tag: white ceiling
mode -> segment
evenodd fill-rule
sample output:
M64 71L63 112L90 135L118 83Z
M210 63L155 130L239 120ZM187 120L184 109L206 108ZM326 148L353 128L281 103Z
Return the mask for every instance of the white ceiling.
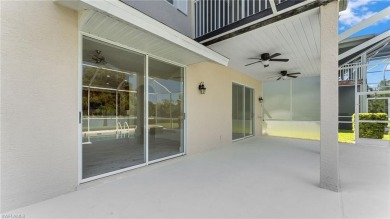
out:
M140 51L178 63L186 65L200 62L209 60L208 59L196 53L176 45L146 31L102 13L94 11L90 11L90 16L81 29L85 33L100 37Z
M317 8L266 26L208 46L208 47L217 52L230 59L228 66L238 71L259 80L275 80L278 72L286 69L289 73L298 72L303 73L299 77L315 76L320 74L320 36L319 9ZM255 61L247 58L256 57L260 57L260 53L270 53L270 55L277 53L283 54L275 58L288 58L290 62L270 62L269 67L265 68L262 63L255 64L248 66L245 65Z

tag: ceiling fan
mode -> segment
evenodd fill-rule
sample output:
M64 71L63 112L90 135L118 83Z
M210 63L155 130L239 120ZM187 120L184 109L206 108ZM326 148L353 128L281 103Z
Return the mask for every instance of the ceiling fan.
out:
M248 59L253 59L258 60L258 61L244 65L247 66L261 62L263 63L264 67L268 67L269 66L269 62L272 61L287 62L290 60L288 59L276 59L274 58L281 55L280 53L276 53L272 55L271 55L268 53L265 53L261 54L260 58L250 58Z
M96 54L92 55L92 60L94 60L96 64L106 64L105 58L102 54L101 56L102 51L100 50L95 50Z
M287 78L288 77L292 78L296 78L299 77L294 75L302 74L300 72L292 73L287 73L287 71L283 70L285 71L282 71L278 74L280 75L278 79L277 80L283 79L283 80Z

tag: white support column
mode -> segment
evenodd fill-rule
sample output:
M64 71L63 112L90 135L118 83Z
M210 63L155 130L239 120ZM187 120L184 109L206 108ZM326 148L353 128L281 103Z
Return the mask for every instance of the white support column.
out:
M339 191L339 158L338 135L338 5L339 7L338 1L334 1L320 7L320 32L321 36L320 40L321 50L321 80L320 84L321 94L321 117L320 134L321 138L320 143L320 187L326 189L333 191Z
M357 90L358 82L358 78L356 74L355 73L354 79L355 77L355 102L354 100L355 108L355 115L354 113L355 119L355 121L355 139L356 144L359 140L359 129L360 131L359 122L359 103L360 95L358 95L358 88ZM357 72L357 67L354 67L354 72Z
M360 90L364 92L367 92L367 65L364 64L368 64L366 52L361 55L361 63L363 64L360 68L360 69L362 76L362 82ZM367 95L363 95L360 97L359 95L359 100L361 100L360 105L360 112L368 112L367 107Z

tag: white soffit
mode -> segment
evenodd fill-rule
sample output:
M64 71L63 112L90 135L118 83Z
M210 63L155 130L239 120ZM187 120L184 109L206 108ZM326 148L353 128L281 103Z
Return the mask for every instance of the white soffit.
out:
M320 76L320 35L319 8L316 8L263 27L244 33L232 38L218 42L208 47L229 58L229 67L259 80L275 80L279 72L286 69L289 73L298 72L302 73L299 77ZM283 54L275 58L288 58L290 62L270 62L269 67L265 68L262 63L245 66L245 65L255 61L247 58L260 57L260 53L270 53L270 55L277 53Z
M74 1L60 0L56 1L61 5L79 11L79 27L82 32L126 46L145 53L184 65L189 65L205 61L209 61L221 64L227 66L229 60L225 57L200 44L186 36L172 29L148 16L125 4L117 0L78 0Z

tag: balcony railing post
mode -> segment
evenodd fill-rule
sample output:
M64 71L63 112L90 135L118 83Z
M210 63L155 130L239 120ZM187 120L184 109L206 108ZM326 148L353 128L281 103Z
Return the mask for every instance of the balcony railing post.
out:
M233 23L235 20L234 15L235 17L235 0L232 0L232 18L230 23Z
M226 3L225 2L227 1L223 0L222 1L223 12L222 15L223 13L222 20L222 26L225 26L225 19L226 17L225 12L226 14L225 7Z
M208 8L209 3L208 5L208 0L204 0L206 3L206 16L205 14L206 22L206 30L205 34L209 32L208 30L209 24L209 17L208 12L209 6Z
M227 24L230 24L230 0L226 1L228 2L227 9L227 14L228 12L227 17Z
M240 12L239 7L240 3L239 5L239 0L236 0L236 19L234 20L235 22L239 20L240 18Z
M198 37L199 33L198 35L198 26L199 28L198 20L199 16L197 15L198 9L197 4L199 3L197 2L194 3L195 9L195 37Z
M213 0L214 4L214 23L213 21L214 25L214 29L212 30L216 30L217 28L217 0Z

